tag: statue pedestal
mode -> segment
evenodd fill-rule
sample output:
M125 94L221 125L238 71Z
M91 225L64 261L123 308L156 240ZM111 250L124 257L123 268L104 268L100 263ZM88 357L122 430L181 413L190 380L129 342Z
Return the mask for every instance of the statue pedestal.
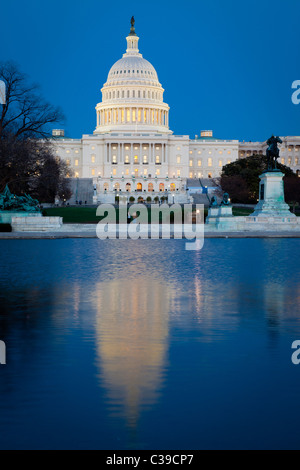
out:
M291 213L288 204L285 203L284 192L284 184L283 179L284 175L281 171L270 171L263 173L260 177L261 180L259 189L260 199L251 217L277 217L286 218L297 217Z
M209 226L220 230L229 231L236 229L237 218L234 217L232 211L232 205L222 205L220 206L213 206L209 208L208 215L206 219L206 224Z

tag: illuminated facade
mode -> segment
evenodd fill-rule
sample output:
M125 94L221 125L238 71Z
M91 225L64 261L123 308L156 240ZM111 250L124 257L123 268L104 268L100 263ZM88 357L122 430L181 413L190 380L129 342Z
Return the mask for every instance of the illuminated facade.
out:
M164 101L164 90L158 79L157 73L153 66L143 57L138 48L139 39L133 25L127 39L127 50L121 59L115 63L109 72L107 80L102 89L102 100L96 107L96 129L92 135L83 135L81 139L65 139L59 131L54 131L56 154L70 165L70 177L92 179L94 186L94 202L114 202L116 193L132 197L154 198L158 196L167 195L170 202L187 202L186 182L188 178L219 178L223 166L245 156L256 152L265 153L265 143L241 143L237 140L220 140L213 137L212 131L202 131L199 137L192 139L187 135L177 136L169 129L169 107ZM300 147L300 137L284 138L286 150L285 164L292 167L295 171L300 169L298 154Z

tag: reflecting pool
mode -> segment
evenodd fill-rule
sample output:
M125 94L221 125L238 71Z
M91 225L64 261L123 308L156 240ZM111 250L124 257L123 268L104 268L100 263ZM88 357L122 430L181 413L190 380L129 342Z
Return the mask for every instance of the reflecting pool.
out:
M157 449L300 448L300 367L292 364L292 342L300 339L300 272L299 259L300 239L207 239L202 251L185 251L185 240L108 240L79 239L75 240L0 240L0 340L5 341L7 349L7 366L0 365L0 449Z

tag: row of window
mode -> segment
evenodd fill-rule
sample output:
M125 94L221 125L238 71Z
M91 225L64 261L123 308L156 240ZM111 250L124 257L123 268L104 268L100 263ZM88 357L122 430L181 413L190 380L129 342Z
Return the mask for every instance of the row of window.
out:
M112 144L112 148L113 150L117 150L117 146L116 144ZM149 145L144 145L143 148L143 150L147 150L149 149ZM155 146L156 151L157 150L161 150L161 145L160 145ZM134 150L139 150L140 147L136 145L132 148L134 148ZM130 148L130 146L129 145L125 145L125 150L129 150ZM94 149L92 146L92 150Z
M281 164L286 165L293 166L293 159L291 158L286 159L281 157ZM125 155L124 160L124 164L130 164L130 159L129 155ZM161 164L161 158L158 154L155 158L155 164ZM207 163L208 168L213 166L213 162L212 158L208 158ZM143 164L149 164L148 156L144 155L143 158ZM117 156L113 154L112 159L112 163L117 165ZM136 154L134 157L134 164L139 164L139 158ZM223 160L219 160L218 165L221 169L224 165ZM91 163L96 163L96 157L92 155L91 159ZM79 160L75 159L74 163L75 167L79 167ZM194 168L194 161L190 159L189 166ZM294 165L299 165L299 159L295 157ZM203 163L201 159L197 163L198 167L202 167ZM177 164L181 164L181 157L177 157ZM69 159L66 160L67 165L70 165L71 163ZM231 160L227 160L227 164L231 164Z
M193 179L196 178L203 178L204 176L204 174L200 172L194 173L195 172L190 172L189 174L189 178ZM212 178L212 174L210 171L207 175L208 178Z
M139 164L140 162L139 156L137 155L136 154L133 158L133 163L135 164ZM144 155L142 160L143 164L149 164L149 159L147 155ZM155 158L155 163L157 164L161 164L162 162L161 158L158 154ZM130 159L129 155L125 155L124 158L124 163L126 164L130 164ZM112 158L112 162L113 164L117 164L118 163L117 159L117 155L113 155ZM92 156L92 163L96 162L95 161Z
M148 77L148 76L155 77L155 76L154 72L145 70L136 70L124 69L122 70L118 70L113 72L112 74L116 76L117 75L126 75L136 74L134 73L141 75Z
M190 152L188 152L192 155L194 152L198 151L196 152L200 155L201 153L206 151L206 149L204 149L200 150L196 151L198 150L190 150ZM224 150L224 152L221 150L215 149L216 153L218 150L218 152L221 156L223 153L226 153L226 150ZM230 155L231 153L230 149L229 151L228 149L227 154ZM212 150L209 150L208 154L212 154Z
M147 169L144 169L143 173L140 173L138 169L136 169L131 173L129 169L126 169L125 172L122 172L122 176L147 177L151 178L152 176L153 175L149 174ZM91 176L101 176L101 173L96 174L96 169L91 169ZM111 176L117 176L118 174L117 169L113 169L111 173ZM161 171L160 169L156 169L155 175L157 176L161 176ZM181 177L181 171L177 170L177 177ZM173 177L175 177L176 175L174 172Z
M240 154L241 157L247 157L258 154L261 155L263 155L264 152L261 150L255 150L251 151L241 151ZM290 148L286 148L288 149L281 147L280 150L281 153L285 151L286 150L289 152L292 152L293 150L293 148L289 147ZM300 151L299 150L299 147L294 147L294 150L296 152Z
M214 166L213 165L213 160L212 158L208 158L207 162L207 166L210 167ZM202 163L202 159L198 159L197 164L198 167L202 167L203 161ZM190 160L189 162L189 166L192 167L196 166L195 165L193 160ZM218 167L223 167L224 164L223 160L219 160L218 165L220 166ZM227 161L227 164L230 164L231 162L231 160L229 158Z
M163 94L159 92L150 91L134 90L124 90L122 91L104 92L103 95L103 100L107 100L125 98L140 98L147 99L145 98L156 100L163 100Z
M153 183L148 183L148 185L143 185L142 183L138 183L136 187L138 192L139 191L143 191L143 189L147 188L148 192L153 192L155 191ZM164 183L160 183L158 188L161 193L167 189ZM127 183L125 187L125 188L127 192L131 192L131 187L132 187L131 183ZM115 183L113 187L115 191L116 189L118 192L121 188L119 183ZM172 191L172 192L176 190L176 187L175 183L171 183L173 184L170 184L170 191ZM104 191L109 191L109 185L108 183L104 183L103 187Z
M133 164L140 164L139 155L134 155L133 160ZM156 155L155 160L155 164L162 164L161 156ZM125 154L124 159L124 164L130 164L130 156ZM144 155L142 161L143 164L149 164L149 159L147 155ZM213 166L213 159L208 157L207 164L208 168ZM118 164L117 155L112 155L112 164ZM203 163L200 158L197 162L197 167L202 167ZM91 163L96 163L96 156L92 155L91 158ZM224 163L222 159L218 161L219 167L223 167ZM74 163L75 167L79 167L79 160L75 159ZM190 159L189 166L194 168L194 161ZM181 158L179 155L177 158L177 164L181 164ZM299 162L298 159L295 159L295 165L298 165ZM67 166L71 163L69 159L66 160ZM288 159L288 164L291 165L292 163L291 159ZM231 159L227 160L227 164L231 164ZM285 160L286 159L282 158L282 164L285 164Z
M281 162L284 166L285 165L287 164L291 166L295 165L299 165L299 158L295 158L293 164L293 159L290 157L286 159L285 158L281 158Z
M69 155L70 154L74 151L71 149L67 149L66 148L65 153ZM79 150L77 149L75 149L74 152L75 154L79 154ZM56 154L58 154L61 152L58 150L56 150Z

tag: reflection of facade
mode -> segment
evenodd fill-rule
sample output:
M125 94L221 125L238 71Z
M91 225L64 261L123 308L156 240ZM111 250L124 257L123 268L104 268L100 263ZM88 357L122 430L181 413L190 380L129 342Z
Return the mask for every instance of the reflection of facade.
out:
M119 414L124 415L129 425L134 426L138 419L141 407L146 407L156 402L162 384L168 343L169 293L163 283L141 275L134 280L121 279L106 283L105 289L101 288L102 293L97 296L97 326L99 365L101 372L101 384L107 388L112 414Z

